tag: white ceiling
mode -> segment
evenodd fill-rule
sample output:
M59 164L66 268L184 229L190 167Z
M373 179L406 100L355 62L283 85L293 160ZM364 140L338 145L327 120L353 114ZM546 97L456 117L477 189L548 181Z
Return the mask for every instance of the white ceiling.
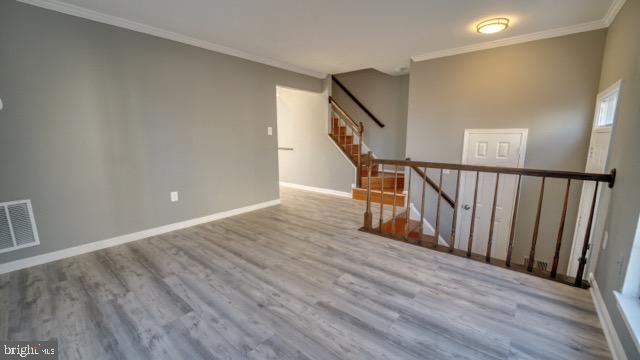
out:
M338 73L366 68L375 68L388 73L397 73L399 68L408 67L411 58L419 60L523 41L606 27L624 1L616 0L178 0L19 0L32 4L184 42L320 77L328 73ZM512 19L510 28L505 32L493 35L480 35L472 28L477 21L496 16L506 16Z

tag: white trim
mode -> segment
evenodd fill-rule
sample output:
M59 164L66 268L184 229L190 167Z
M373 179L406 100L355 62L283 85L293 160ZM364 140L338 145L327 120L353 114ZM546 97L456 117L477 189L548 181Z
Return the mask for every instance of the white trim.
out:
M619 79L611 85L605 89L600 92L597 96L598 99L602 98L607 97L617 92L620 93L622 86L622 79Z
M344 149L341 148L332 137L331 134L328 134L328 137L330 141L342 155L347 162L355 169L357 170L357 166L355 166L351 160L345 153Z
M56 0L17 0L17 1L35 6L127 29L183 43L260 63L322 79L326 78L327 74L304 68L278 60L257 55L173 32L88 9ZM626 0L614 0L603 18L595 21L506 38L477 44L448 49L438 50L410 57L412 61L421 61L454 55L505 46L599 29L609 27L624 4Z
M633 340L637 350L640 351L640 299L633 296L624 295L617 291L613 291L616 298L617 306Z
M434 51L418 55L412 56L411 60L415 62L472 52L490 49L505 46L512 45L567 35L595 30L609 27L627 0L613 0L610 6L602 19L584 23L526 34L475 44L459 47Z
M594 21L560 28L546 30L522 35L521 35L475 44L454 48L434 51L410 57L415 62L439 58L466 53L473 52L522 43L551 38L600 29L608 26L604 19Z
M597 95L595 107L594 112L594 119L592 127L592 131L599 132L611 132L613 126L617 117L620 98L620 94L622 90L622 79L620 79L617 81ZM599 116L599 108L602 100L614 94L616 94L616 100L614 106L613 121L610 125L598 127L597 123Z
M616 360L627 360L627 357L625 353L608 311L605 303L594 276L593 273L589 273L589 278L591 286L589 289L606 339L613 359Z
M426 218L423 218L423 233L429 235L435 235L435 229ZM417 220L420 218L420 212L416 208L413 203L410 203L411 212L410 219ZM439 234L438 239L439 245L448 246L450 244Z
M593 133L609 133L609 143L607 149L607 159L611 148L612 134L612 129L615 124L618 112L620 98L620 94L622 90L622 78L602 91L598 93L594 108L594 115L588 153L585 171L589 170L589 163L593 137ZM591 205L591 199L583 197L585 189L583 185L581 190L572 239L570 255L567 265L566 275L576 277L579 264L579 260L582 255L582 245L584 239L578 237L581 227L586 227L587 223L579 221L582 208ZM590 249L587 255L588 261L586 272L593 272L597 263L597 259L601 250L601 241L604 234L596 230L595 226L600 202L604 197L602 195L607 187L601 186L598 190L595 207L593 215L594 225L591 230L589 242L590 244ZM617 93L613 118L613 123L609 126L597 128L597 124L599 117L599 110L602 100L615 93ZM608 161L606 160L602 169L602 173L606 170Z
M608 26L610 26L623 6L625 4L626 0L614 0L610 6L608 10L603 19L604 23Z
M358 170L357 167L346 154L344 149L341 148L336 141L335 141L330 133L328 133L328 137L331 143L335 146L339 153L341 153L343 157L347 162L347 163L353 167L354 171L354 180L357 184L357 179L360 175ZM362 148L361 152L364 153L368 152L371 150L369 148L363 140L362 144ZM375 154L373 151L371 152L374 158L375 158ZM353 135L356 136L358 135Z
M309 186L298 184L280 181L280 186L301 190L319 193L336 196L350 198L352 197L352 193L335 190L323 188Z
M0 264L0 274L6 273L74 256L79 255L122 244L143 239L213 221L245 213L280 204L280 199L277 199L225 211L202 217L183 221L141 231L94 242L48 253Z
M170 31L151 26L145 24L106 14L78 6L69 4L56 0L17 0L17 1L66 14L99 22L170 40L229 55L302 74L317 78L324 79L327 74L312 70L307 69L278 60L249 53L239 50Z

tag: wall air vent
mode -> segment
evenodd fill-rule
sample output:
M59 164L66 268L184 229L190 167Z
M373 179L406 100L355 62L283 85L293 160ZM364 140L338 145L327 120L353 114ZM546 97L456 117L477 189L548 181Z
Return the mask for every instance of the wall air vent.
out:
M37 230L30 200L21 200L3 203L0 203L0 253L11 251L22 248L38 245L39 241Z

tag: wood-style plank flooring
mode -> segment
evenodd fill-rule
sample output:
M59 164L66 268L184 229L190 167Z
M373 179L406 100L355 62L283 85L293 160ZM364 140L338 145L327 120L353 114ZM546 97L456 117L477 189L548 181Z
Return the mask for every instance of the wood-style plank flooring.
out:
M364 204L353 200L282 188L282 205L0 276L0 339L25 340L59 339L61 359L461 359L597 359L610 357L589 292L568 286L357 231L361 224Z

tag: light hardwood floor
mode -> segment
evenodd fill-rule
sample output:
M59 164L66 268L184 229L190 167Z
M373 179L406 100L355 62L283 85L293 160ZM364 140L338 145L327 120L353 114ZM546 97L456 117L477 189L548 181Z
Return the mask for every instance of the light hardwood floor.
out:
M579 289L357 231L362 222L363 202L283 188L281 192L282 205L104 250L0 276L0 339L25 340L59 338L62 359L392 359L589 359L610 357L589 292Z

